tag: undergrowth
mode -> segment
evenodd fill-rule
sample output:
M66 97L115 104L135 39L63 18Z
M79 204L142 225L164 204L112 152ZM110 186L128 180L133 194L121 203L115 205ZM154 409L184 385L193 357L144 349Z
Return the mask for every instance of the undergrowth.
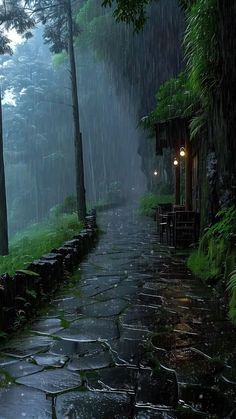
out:
M219 278L224 278L228 285L227 289L230 294L229 313L229 318L236 324L236 247L235 243L236 231L236 209L233 205L231 208L220 211L217 215L217 222L205 231L200 240L198 249L193 252L188 259L188 266L196 276L206 282L207 281L217 280Z
M153 208L160 204L170 203L174 203L174 196L172 195L157 195L153 193L147 193L141 198L139 206L139 214L142 215L150 216L154 215L155 211Z
M8 256L0 256L0 274L7 273L11 275L15 273L16 270L20 269L24 269L34 260L40 257L44 254L61 245L65 240L69 240L71 238L82 229L82 224L79 220L78 222L77 214L62 214L55 217L51 217L48 222L44 222L32 225L23 231L16 234L14 238L10 242L10 251Z

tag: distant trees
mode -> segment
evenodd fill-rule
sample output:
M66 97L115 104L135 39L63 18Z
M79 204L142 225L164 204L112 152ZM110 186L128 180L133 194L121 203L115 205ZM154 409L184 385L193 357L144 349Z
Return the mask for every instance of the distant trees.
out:
M44 25L44 36L45 42L51 45L50 50L55 53L66 51L69 55L71 79L72 103L73 110L74 130L75 161L76 167L76 189L78 216L82 219L84 219L86 212L86 205L84 179L83 149L82 144L82 135L80 129L80 122L78 98L77 87L77 81L74 46L74 37L79 33L72 13L71 0L34 0L27 3L32 7L32 11Z
M38 222L47 215L50 208L63 201L66 196L74 193L74 181L75 177L74 162L73 129L73 123L71 102L70 81L67 77L66 65L56 69L51 64L52 58L47 46L42 45L42 27L34 31L34 38L17 45L12 56L1 56L0 61L4 119L4 150L8 213L9 235L13 234L31 223Z
M26 12L20 0L3 0L3 1L0 7L0 54L11 53L10 41L6 34L6 31L13 28L20 34L25 34L26 38L32 36L28 30L34 26L34 20ZM0 255L4 255L8 254L8 233L7 212L6 201L5 178L3 151L3 139L2 116L1 95L0 97Z

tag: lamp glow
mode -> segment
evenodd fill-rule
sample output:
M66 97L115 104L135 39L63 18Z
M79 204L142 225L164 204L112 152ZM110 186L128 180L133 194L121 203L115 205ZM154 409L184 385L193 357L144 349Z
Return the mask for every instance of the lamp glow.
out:
M185 157L186 154L185 149L186 148L182 147L180 149L180 155L181 157Z
M178 166L179 162L178 162L177 158L174 158L173 164L175 165L173 166Z
M158 174L157 170L154 171L154 176L157 176Z

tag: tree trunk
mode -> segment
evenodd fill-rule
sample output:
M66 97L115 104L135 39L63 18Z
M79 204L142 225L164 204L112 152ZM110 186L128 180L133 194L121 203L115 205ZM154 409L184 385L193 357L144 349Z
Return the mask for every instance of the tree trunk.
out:
M7 255L8 253L8 234L7 211L6 198L5 183L4 159L3 156L3 134L2 115L1 94L1 90L0 92L0 255Z
M76 176L76 186L77 208L79 218L83 220L86 215L86 200L85 196L84 175L83 153L82 140L82 136L80 132L79 107L78 100L77 85L77 81L75 59L74 47L73 40L73 22L71 4L71 0L68 0L68 28L69 34L68 45L70 65L71 77L72 99L73 112L74 126L74 138L75 154Z

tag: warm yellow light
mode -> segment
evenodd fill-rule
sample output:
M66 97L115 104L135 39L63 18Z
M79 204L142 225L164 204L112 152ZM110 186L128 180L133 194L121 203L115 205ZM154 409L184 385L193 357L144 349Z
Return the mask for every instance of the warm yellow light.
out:
M177 158L174 158L173 164L175 165L173 166L178 166L179 162L178 162Z
M154 171L154 176L157 176L158 174L157 170Z
M185 157L186 154L185 149L186 148L182 147L180 149L180 155L181 157Z

